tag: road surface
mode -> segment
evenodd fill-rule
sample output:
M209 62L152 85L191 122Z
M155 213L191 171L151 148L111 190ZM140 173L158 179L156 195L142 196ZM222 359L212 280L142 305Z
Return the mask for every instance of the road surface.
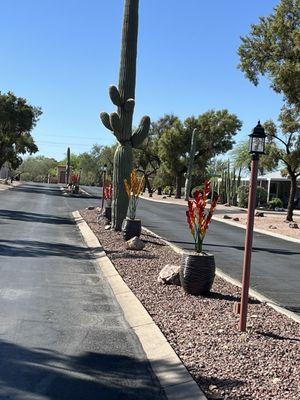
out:
M0 193L0 399L45 400L93 400L97 399L114 400L154 400L164 399L160 387L150 368L137 338L128 326L107 282L103 278L100 272L95 270L95 265L71 215L71 211L100 203L99 197L85 199L64 197L58 185L32 184L23 185Z

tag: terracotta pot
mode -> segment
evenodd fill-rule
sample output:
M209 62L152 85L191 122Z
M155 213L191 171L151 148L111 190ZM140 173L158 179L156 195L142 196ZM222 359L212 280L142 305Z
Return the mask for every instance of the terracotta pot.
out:
M180 281L182 286L186 293L194 295L203 295L208 294L211 289L214 280L215 274L215 262L214 257L212 254L201 252L203 253L184 253L182 257L182 261L180 271Z
M125 219L124 220L122 226L123 237L125 241L127 241L136 236L139 237L141 234L141 220L135 220L127 218Z

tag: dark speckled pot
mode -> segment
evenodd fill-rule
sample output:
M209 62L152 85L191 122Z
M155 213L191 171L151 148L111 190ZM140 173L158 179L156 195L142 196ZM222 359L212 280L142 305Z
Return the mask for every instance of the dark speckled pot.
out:
M214 280L215 274L215 262L213 254L203 253L186 253L183 254L181 266L180 271L180 281L182 286L186 293L194 295L203 295L208 294L211 289Z

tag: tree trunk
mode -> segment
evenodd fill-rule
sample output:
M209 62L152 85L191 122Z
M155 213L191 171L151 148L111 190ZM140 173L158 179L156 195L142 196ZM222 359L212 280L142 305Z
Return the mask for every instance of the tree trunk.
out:
M152 190L148 176L148 175L145 174L145 187L147 188L149 195L149 197L152 197Z
M176 199L180 199L181 197L181 175L177 175L176 178L176 193L175 197Z
M297 179L295 176L291 176L291 184L289 198L287 213L286 220L289 221L293 221L293 215L294 205L294 201L297 189Z

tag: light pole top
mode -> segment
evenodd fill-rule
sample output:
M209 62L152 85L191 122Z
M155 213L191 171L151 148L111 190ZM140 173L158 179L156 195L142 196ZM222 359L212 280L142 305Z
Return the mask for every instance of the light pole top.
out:
M265 131L263 127L260 123L260 121L258 121L258 123L251 134L249 135L250 139L249 144L249 153L256 155L263 154L265 153L265 140L266 136Z

